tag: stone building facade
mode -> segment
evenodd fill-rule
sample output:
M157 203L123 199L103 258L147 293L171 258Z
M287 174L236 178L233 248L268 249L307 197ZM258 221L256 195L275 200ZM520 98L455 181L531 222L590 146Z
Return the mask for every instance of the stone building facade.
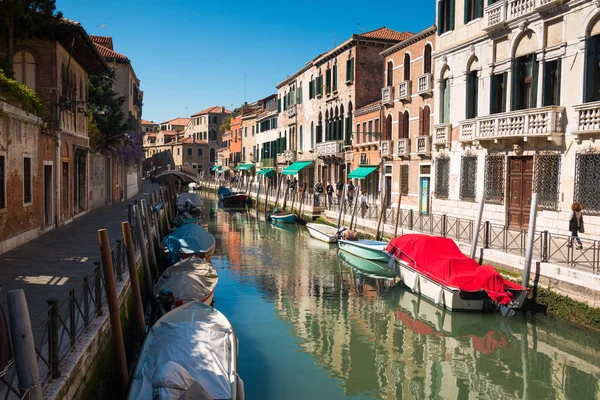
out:
M221 137L222 133L219 128L230 117L231 112L224 107L220 106L214 106L198 112L192 115L184 133L184 137L193 139L201 144L203 149L203 157L198 159L198 168L203 172L209 171L213 166L217 164L217 152L221 144Z
M375 134L381 132L381 126L383 106L382 107L381 99L357 109L354 113L354 123L353 144L354 155L351 167L351 171L357 170L360 166L371 166L377 168L362 180L353 179L353 184L358 188L367 192L367 198L369 202L379 204L381 200L381 182L382 178L381 163L380 136Z

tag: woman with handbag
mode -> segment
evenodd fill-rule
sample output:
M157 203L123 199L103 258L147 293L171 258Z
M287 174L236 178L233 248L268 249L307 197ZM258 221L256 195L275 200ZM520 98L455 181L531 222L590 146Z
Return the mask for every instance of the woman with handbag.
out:
M582 243L577 233L585 233L584 225L582 217L582 211L583 207L581 203L573 203L571 207L572 211L571 217L569 221L569 230L571 233L569 240L568 247L572 247L574 239L577 243L577 249L583 249Z

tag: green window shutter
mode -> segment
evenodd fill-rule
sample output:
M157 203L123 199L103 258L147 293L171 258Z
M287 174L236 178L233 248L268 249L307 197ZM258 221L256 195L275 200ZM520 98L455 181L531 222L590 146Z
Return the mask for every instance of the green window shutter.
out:
M546 63L544 67L542 85L542 106L548 106L552 102L551 83L550 79L551 73L549 66L551 66L551 63Z
M334 91L337 90L337 65L334 65L333 68L333 89Z
M596 85L597 74L600 73L597 71L598 51L598 41L600 36L596 35L588 39L587 42L585 57L584 86L584 102L590 102L599 100Z
M513 111L517 110L517 101L518 95L517 91L518 81L518 60L515 60L512 67L511 74L511 95L510 110Z
M444 4L443 0L439 0L437 4L438 4L438 35L442 35L445 31L444 22L444 17L443 13L444 9Z
M508 72L504 72L502 75L502 94L501 103L499 109L500 112L506 112L507 95L508 79Z
M332 70L328 69L326 71L326 92L329 93L330 93L331 89L331 71Z
M354 58L352 58L351 61L351 75L352 79L350 80L354 81Z
M351 59L348 59L346 62L346 80L349 81L351 80L351 74L350 63Z
M501 75L491 75L491 81L490 104L490 114L494 114L499 112L498 95L500 83Z
M557 83L555 87L555 97L557 101L557 106L561 105L560 104L561 85L562 75L562 60L560 57L557 61Z
M480 18L483 17L483 10L484 0L476 0L476 18Z
M471 0L464 0L464 23L466 24L471 20L469 19L471 8Z
M539 66L538 62L536 59L536 57L534 53L532 56L532 107L530 108L536 108L537 106L537 90L538 84Z
M454 30L455 24L455 20L454 22L455 16L455 0L446 0L448 1L449 13L449 25L447 30L452 31L450 30Z
M278 107L278 113L282 112L281 111L281 100L280 97L277 101Z

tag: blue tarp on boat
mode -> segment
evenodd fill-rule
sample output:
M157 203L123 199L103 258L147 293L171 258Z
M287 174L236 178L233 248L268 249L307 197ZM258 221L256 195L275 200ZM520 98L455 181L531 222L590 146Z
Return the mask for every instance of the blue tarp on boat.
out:
M199 225L192 223L186 224L176 229L163 240L163 246L169 250L169 257L171 260L178 259L177 252L183 257L195 254L199 257L209 257L215 249L215 239L206 229ZM176 240L178 242L180 247L178 252L175 242ZM175 254L171 255L171 249Z

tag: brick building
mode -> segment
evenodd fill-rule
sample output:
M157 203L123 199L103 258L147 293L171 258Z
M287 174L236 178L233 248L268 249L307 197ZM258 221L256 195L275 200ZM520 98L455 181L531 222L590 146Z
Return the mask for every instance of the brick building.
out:
M352 146L353 144L354 155L351 166L352 173L361 172L360 176L365 176L362 178L353 178L353 184L357 187L366 190L369 202L375 203L379 203L381 191L380 178L380 151L379 144L380 138L378 134L381 130L382 112L383 109L381 99L357 109L354 113L354 123L355 125Z

